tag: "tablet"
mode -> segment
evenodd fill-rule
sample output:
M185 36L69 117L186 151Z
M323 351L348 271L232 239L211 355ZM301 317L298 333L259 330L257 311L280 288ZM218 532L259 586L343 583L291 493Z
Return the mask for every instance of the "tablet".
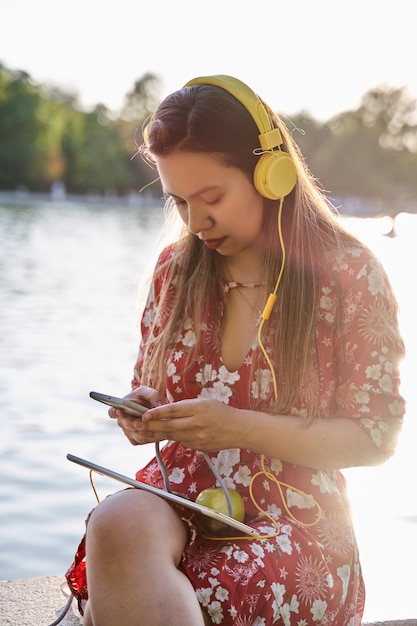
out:
M133 487L144 490L159 496L171 502L187 508L211 518L223 524L227 525L244 534L254 537L259 537L258 531L243 523L238 521L227 515L223 514L173 493L171 493L131 478L99 465L68 453L66 458L70 461L94 471L102 475L109 477Z
M89 395L93 399L115 408L119 408L121 409L130 415L135 417L140 418L142 414L150 408L141 405L131 400L127 399L91 391Z

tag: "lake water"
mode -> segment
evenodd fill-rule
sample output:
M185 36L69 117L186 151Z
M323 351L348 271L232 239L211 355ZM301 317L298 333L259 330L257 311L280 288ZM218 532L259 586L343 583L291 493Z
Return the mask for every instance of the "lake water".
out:
M144 293L138 289L151 269L156 253L155 243L163 220L161 207L145 208L139 206L38 201L20 203L0 200L0 580L64 574L84 529L84 519L95 503L87 471L65 459L68 452L130 475L153 455L153 446L131 447L107 415L107 409L88 397L90 389L123 396L128 390L139 339L138 321ZM402 369L403 392L408 402L407 416L397 455L383 467L347 470L359 546L367 585L366 621L417 618L415 604L417 549L417 510L416 465L417 419L415 297L417 254L417 215L401 214L396 221L397 237L386 237L391 225L387 219L344 219L349 228L361 236L383 261L394 286L401 308L400 321L408 353ZM120 484L99 476L95 480L101 497L120 488Z

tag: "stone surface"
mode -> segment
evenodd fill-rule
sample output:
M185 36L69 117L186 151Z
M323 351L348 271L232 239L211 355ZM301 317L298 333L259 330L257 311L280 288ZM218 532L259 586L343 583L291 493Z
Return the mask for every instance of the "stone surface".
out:
M49 626L54 623L67 603L68 595L68 590L64 584L64 577L47 577L15 580L9 581L0 581L0 626ZM76 605L74 600L70 610L60 624L64 626L79 626L82 622L75 613Z

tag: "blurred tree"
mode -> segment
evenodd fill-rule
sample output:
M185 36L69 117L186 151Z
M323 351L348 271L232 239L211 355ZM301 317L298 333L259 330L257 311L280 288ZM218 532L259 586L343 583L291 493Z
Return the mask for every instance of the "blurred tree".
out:
M406 88L395 88L385 85L370 90L364 95L358 113L365 126L374 127L379 131L379 139L382 147L387 149L417 151L417 101L411 97Z
M34 116L34 132L33 143L35 148L26 171L25 182L32 190L48 190L54 181L62 178L65 172L66 165L62 149L62 137L66 121L66 109L63 105L40 94Z
M143 142L142 128L144 123L156 108L160 101L160 81L158 77L151 73L145 73L141 78L135 81L131 91L127 93L120 117L117 123L120 134L131 157L129 163L129 168L134 188L137 190L149 184L155 177L155 173L136 155L138 146ZM160 192L150 186L149 193L159 193Z
M128 168L129 154L118 134L116 126L112 122L108 109L103 105L99 103L92 112L83 115L82 125L79 129L81 141L76 145L72 156L71 179L68 183L70 190L77 191L81 193L92 192L112 192L122 193L131 187L130 173Z
M0 69L0 189L12 189L27 182L27 172L36 152L36 146L33 140L36 134L36 111L39 104L40 96L37 89L32 85L29 75L25 72L8 70L2 63Z
M383 86L372 89L365 94L358 110L345 112L320 125L305 113L293 118L296 128L301 128L306 132L296 139L312 172L322 183L325 189L330 191L331 197L357 197L368 200L382 212L395 215L409 202L416 197L417 185L417 103L412 100L404 89L396 89Z
M125 98L125 102L121 112L121 116L123 120L134 123L136 125L143 122L156 108L159 102L160 88L160 82L156 75L152 73L145 73L140 79L136 80L131 91L126 94Z

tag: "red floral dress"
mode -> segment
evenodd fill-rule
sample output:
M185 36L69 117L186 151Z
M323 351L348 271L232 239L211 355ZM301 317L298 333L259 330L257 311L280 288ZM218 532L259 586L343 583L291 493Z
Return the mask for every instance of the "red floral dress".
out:
M195 589L199 602L214 624L226 626L270 626L274 624L289 626L359 626L363 614L365 594L344 479L340 471L302 467L236 448L210 453L211 460L229 488L237 489L244 499L246 513L245 522L257 530L260 538L237 538L239 534L229 529L223 532L224 540L211 540L201 529L200 521L184 509L183 516L192 530L182 558L182 567ZM399 392L398 364L403 354L403 345L398 331L393 293L379 262L365 250L357 249L331 257L333 279L321 280L317 321L317 365L320 383L320 419L339 416L352 419L369 434L375 445L390 451L404 411L404 404ZM229 372L222 362L220 346L221 314L216 321L208 315L205 331L211 336L213 323L219 332L209 360L198 355L183 376L186 352L196 347L196 337L189 322L185 320L166 366L166 392L168 400L174 402L185 398L208 397L242 409L268 410L273 398L271 374L257 345L252 348L237 371ZM181 443L169 442L161 452L173 490L194 500L203 489L216 485L216 480L201 453L184 447ZM87 598L84 539L66 577L74 594L81 598ZM154 279L142 319L142 338L146 340L161 289L160 281ZM136 475L138 480L163 488L163 479L157 463L154 459ZM337 284L342 290L343 337L338 335L335 324L336 305L338 298ZM307 415L304 399L300 397L290 412L296 416ZM140 351L133 382L134 388L140 384L141 355ZM265 342L267 352L271 344L274 324L272 316ZM278 522L280 530L277 535L271 517ZM318 505L322 511L317 522ZM270 516L261 513L255 503Z

